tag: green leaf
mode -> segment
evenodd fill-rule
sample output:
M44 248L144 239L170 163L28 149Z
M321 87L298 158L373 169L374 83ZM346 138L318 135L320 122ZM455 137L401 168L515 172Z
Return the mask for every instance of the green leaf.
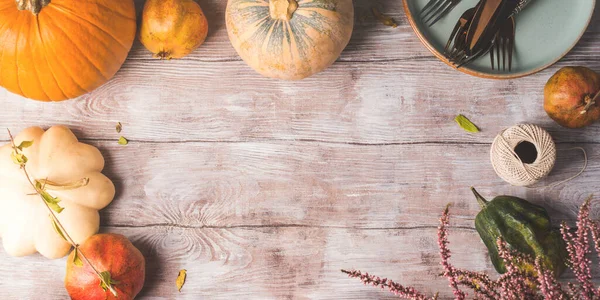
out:
M122 125L119 121L116 126L116 132L119 133L122 131Z
M53 228L57 234L59 234L66 242L67 240L64 234L52 216L48 216L50 217Z
M381 13L376 7L372 7L371 10L376 19L380 21L383 24L394 28L398 27L398 25L394 19Z
M17 149L22 150L26 148L28 148L32 146L33 145L33 141L22 141L17 147Z
M44 184L41 183L43 182L36 180L35 181L35 186L37 191L43 191L45 188Z
M14 163L18 165L25 165L28 161L28 159L24 154L13 151L11 154L11 157Z
M58 204L62 201L57 197L53 197L45 190L46 186L45 185L47 181L43 183L38 180L35 181L35 186L37 191L42 198L54 212L61 214L60 213L65 209Z
M118 144L121 145L127 145L129 142L125 137L121 136L118 141Z
M176 284L179 292L181 292L181 290L185 282L187 275L187 270L183 269L181 271L180 269L178 276L176 280Z
M468 132L475 133L476 133L480 132L479 128L474 124L467 118L463 115L461 114L456 117L455 120L459 125L461 128Z
M114 287L113 289L112 286L118 284L119 282L112 279L109 271L105 271L100 273L101 280L100 285L101 288L105 291L109 290L114 291Z
M80 258L78 254L78 250L76 247L74 250L74 256L73 261L74 265L79 266L77 267L81 267L83 266L83 262Z
M65 208L61 207L58 203L62 201L57 197L53 197L45 191L38 188L38 191L43 199L48 205L52 210L60 214L64 209ZM37 188L37 183L36 186Z

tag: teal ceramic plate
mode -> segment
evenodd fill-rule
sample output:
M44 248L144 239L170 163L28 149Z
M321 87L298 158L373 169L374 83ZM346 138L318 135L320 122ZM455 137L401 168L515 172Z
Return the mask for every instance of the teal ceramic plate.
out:
M521 13L516 16L516 38L512 72L492 71L489 56L484 57L459 70L471 75L487 78L504 79L522 77L538 72L554 64L564 56L574 47L588 27L593 14L596 0L533 0ZM462 0L458 6L449 14L432 27L424 26L418 18L419 13L429 0L403 0L405 11L412 27L425 46L436 56L447 64L451 65L443 56L443 50L453 28L463 12L477 4L478 0Z

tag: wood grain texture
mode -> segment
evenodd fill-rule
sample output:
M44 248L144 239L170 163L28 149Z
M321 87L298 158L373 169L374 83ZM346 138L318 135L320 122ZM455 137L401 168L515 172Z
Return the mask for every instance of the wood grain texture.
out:
M28 126L68 125L83 141L99 147L106 159L106 174L115 182L118 193L113 203L101 212L103 231L125 233L148 259L148 277L141 299L393 299L388 293L364 286L338 272L342 268L356 268L417 286L428 292L441 291L442 300L450 297L445 280L437 276L440 271L436 240L437 219L444 205L453 202L451 238L454 262L461 267L493 272L484 248L472 226L478 208L468 188L475 185L484 196L507 194L520 196L547 207L554 220L573 222L579 203L599 189L600 125L581 130L566 130L553 123L542 110L542 89L547 79L561 66L584 65L600 71L600 21L597 15L578 46L556 66L531 77L505 81L482 80L456 72L434 58L411 32L399 1L356 0L357 22L352 40L336 64L321 74L297 83L261 78L241 61L229 43L223 19L226 0L200 0L211 27L206 44L183 60L157 61L137 42L119 74L105 86L76 100L51 104L31 102L0 89L0 127L10 128L15 133ZM521 122L537 123L550 131L561 149L584 146L591 162L584 176L558 187L543 187L577 173L584 162L578 150L562 150L554 173L536 189L510 187L495 175L488 160L491 140L502 129ZM0 299L64 299L64 260L47 261L39 256L13 258L0 251ZM463 132L452 120L459 113L465 114L484 131L474 136ZM368 12L373 4L398 21L399 28L381 26ZM176 292L175 279L180 268L188 269L188 280L181 293ZM131 140L129 146L116 145L120 134ZM115 122L123 123L123 133L115 133ZM139 11L145 1L135 0ZM593 214L598 215L600 208L596 203Z
M190 57L182 60L162 61L151 59L151 55L137 42L122 70L109 83L78 100L49 105L27 101L0 89L4 111L2 123L20 128L33 125L64 124L72 127L81 138L110 139L114 136L113 123L120 121L126 126L128 137L142 141L231 141L304 140L345 143L378 144L428 142L489 142L498 131L520 122L534 122L547 128L559 142L600 142L600 126L596 125L583 131L566 130L555 124L542 109L542 90L547 79L561 66L582 64L600 71L600 61L595 51L600 45L597 17L579 45L559 64L539 74L525 78L506 81L483 80L457 72L436 59L421 45L408 26L398 1L386 1L383 11L397 18L402 26L395 29L384 26L369 17L368 26L356 25L354 37L340 61L324 72L301 82L289 82L262 78L243 63L229 44L223 22L225 1L206 1L209 19L214 26L206 43ZM458 112L467 115L485 130L483 134L474 136L464 135L451 121ZM361 1L358 7L369 7L369 2ZM375 54L389 59L370 59ZM220 59L203 59L208 56Z
M119 196L102 214L103 224L136 227L148 225L202 227L276 226L281 225L354 228L397 228L436 227L439 214L446 204L453 202L456 226L473 227L473 220L480 208L468 187L475 186L488 198L501 194L509 194L523 197L550 208L552 216L558 220L573 220L579 203L600 186L596 181L600 156L598 147L586 147L591 164L585 176L555 188L524 189L507 186L494 172L489 161L489 145L424 144L414 145L365 146L339 144L298 142L290 143L186 143L177 145L133 142L126 148L111 142L94 142L101 149L107 160L107 176L116 180ZM559 159L554 173L539 186L546 186L576 174L584 166L583 154L578 150L559 151ZM568 149L573 145L567 144L560 149Z
M164 226L155 226L143 228L104 228L105 231L126 234L148 259L146 287L140 298L169 299L244 299L248 296L258 299L394 299L379 290L365 286L341 273L341 268L361 268L432 290L445 290L446 280L437 276L439 270L435 229L397 230L372 230L305 228L273 228L195 229ZM0 259L0 270L10 268L26 260L32 271L25 271L16 282L1 281L3 299L35 298L41 294L48 295L50 299L66 298L62 283L64 274L64 259L48 262L37 256L24 259L8 258ZM470 245L464 241L475 240L477 233L472 230L453 230L454 255L456 264L482 269L489 266L483 244ZM175 283L178 272L182 267L188 270L188 277L180 295L177 291ZM391 243L396 247L381 247ZM44 284L39 284L39 278L44 278Z

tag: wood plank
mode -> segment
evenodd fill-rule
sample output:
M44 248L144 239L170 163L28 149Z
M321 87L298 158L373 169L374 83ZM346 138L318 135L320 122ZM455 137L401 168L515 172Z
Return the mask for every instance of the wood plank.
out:
M586 147L590 162L588 170L583 176L569 183L553 188L530 189L511 187L496 176L489 162L489 145L420 144L416 145L362 146L353 145L298 142L260 143L190 143L176 144L132 143L124 148L111 141L92 143L100 148L107 160L106 174L115 182L118 193L116 200L102 212L102 224L117 226L177 225L193 227L222 227L291 225L304 226L370 228L410 228L436 225L439 214L446 204L454 203L457 226L471 227L479 208L468 187L476 186L483 195L490 197L502 194L520 196L547 207L555 221L574 219L579 205L590 195L598 191L600 151L597 147ZM541 186L546 186L576 174L584 164L582 154L578 150L560 151L556 172ZM572 145L563 145L567 150Z
M451 299L451 293L444 278L439 277L440 271L436 227L404 230L365 230L334 228L238 228L224 229L160 226L137 228L103 228L103 232L113 232L126 235L145 255L147 262L147 273L145 287L139 299L352 299L398 299L386 291L363 285L357 279L351 279L340 273L340 269L357 269L394 280L405 285L413 285L418 289L431 295L436 291L440 292L440 299ZM0 281L0 299L34 299L43 294L49 299L61 299L67 296L63 286L65 258L51 261L39 256L19 258L8 257L0 248L0 278L9 279ZM461 268L496 274L488 258L485 247L473 229L450 228L451 262ZM188 272L187 281L181 293L176 292L175 280L179 270L185 268ZM572 274L566 273L562 279L574 280ZM595 271L593 277L598 279L599 273Z
M74 129L82 139L113 139L115 135L114 125L118 121L124 124L124 135L133 140L144 141L223 141L304 140L343 143L378 144L440 142L463 143L490 143L495 135L506 127L525 122L537 123L548 129L559 142L600 143L600 126L595 125L584 130L567 130L554 123L542 109L542 90L545 83L557 67L527 78L507 81L483 80L460 74L436 62L401 61L392 63L341 63L333 66L330 71L304 81L294 83L265 79L243 70L243 62L227 62L213 63L197 61L175 61L160 63L149 61L129 61L116 79L81 99L51 105L24 100L3 90L0 94L4 109L0 111L0 126L16 130L33 125L65 124ZM460 112L466 115L484 130L482 134L474 135L465 134L452 120ZM600 61L587 65L600 71ZM558 65L564 66L573 62L565 62Z
M0 88L0 99L4 108L0 113L0 126L17 129L33 125L65 124L75 129L80 137L94 139L111 139L114 134L114 122L124 123L128 137L142 141L253 141L269 139L284 140L310 140L345 143L378 144L432 142L489 143L498 131L517 123L532 122L546 126L560 142L600 142L600 126L594 126L584 131L563 130L547 117L542 108L542 89L547 79L561 66L583 64L600 71L598 55L600 24L596 19L578 47L558 65L540 74L517 80L497 81L474 78L454 71L425 52L404 21L399 1L386 3L385 11L402 21L399 30L374 23L364 28L357 24L356 36L348 50L345 58L324 73L300 82L277 81L260 77L241 62L228 44L225 28L216 26L206 46L188 59L168 62L144 59L147 55L138 43L123 68L114 79L94 92L77 100L51 105L26 101ZM484 134L473 136L463 134L451 121L457 113L465 113L484 129ZM213 24L220 24L224 13L225 1L202 1ZM358 10L370 8L370 2L364 0L357 2Z
M559 66L584 65L600 71L600 21L598 15L578 46L559 65L529 78L505 81L482 80L455 72L434 58L416 39L401 9L401 1L385 1L381 11L396 18L400 25L395 29L383 26L371 18L357 24L351 43L335 65L322 74L300 82L284 82L259 77L241 61L229 43L223 21L226 0L200 0L212 26L206 45L182 61L155 61L137 41L123 69L108 84L81 99L51 105L27 101L0 89L0 126L16 131L34 125L67 124L82 138L99 147L107 159L107 175L116 182L118 194L114 203L102 212L103 231L127 234L148 258L148 278L142 299L394 299L391 295L344 277L339 268L357 268L431 291L443 291L442 298L449 298L446 280L440 278L435 232L440 211L447 202L454 202L451 238L455 264L461 267L492 271L485 250L472 226L478 208L467 187L474 185L485 195L508 194L523 197L548 208L555 221L573 221L578 205L590 194L598 191L600 126L576 131L559 128L541 110L543 84ZM583 177L554 188L527 189L508 186L495 175L488 160L489 143L500 129L521 122L534 122L548 128L564 149L584 144L591 164ZM0 249L0 299L64 298L64 260L48 261L40 257L10 258ZM562 151L555 173L541 185L548 185L578 172L583 159L578 151ZM474 136L464 133L451 121L457 113L465 113L485 131ZM174 281L180 267L189 269L189 280L181 294L176 292ZM128 147L116 146L115 122L124 123L123 135L132 140ZM358 18L374 4L369 0L355 0ZM139 11L144 0L136 0Z
M405 230L366 230L323 228L264 228L198 229L159 226L139 228L103 228L108 231L124 234L144 253L148 263L145 288L142 292L140 299L374 299L394 299L393 295L372 287L365 287L358 280L348 278L339 271L343 268L358 269L394 279L403 284L413 284L418 288L431 293L440 291L443 300L449 296L446 280L438 276L441 270L436 241L436 228ZM10 258L0 249L0 277L8 279L0 281L0 299L34 299L41 294L50 299L61 299L67 297L63 285L65 259L48 261L39 256L23 258ZM452 229L450 238L454 262L457 266L479 270L491 270L484 245L478 240L477 232L470 229ZM188 279L180 295L176 292L175 279L181 268L188 269Z

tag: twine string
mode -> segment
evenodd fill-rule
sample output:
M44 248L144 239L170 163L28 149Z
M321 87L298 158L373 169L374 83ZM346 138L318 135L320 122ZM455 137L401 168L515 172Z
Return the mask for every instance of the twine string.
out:
M491 152L491 161L495 171L502 179L515 186L523 186L535 188L539 188L548 187L552 188L573 180L583 174L587 167L588 163L588 158L585 149L579 147L575 147L567 149L562 149L559 151L582 150L584 157L584 166L577 174L564 180L545 186L533 186L541 180L549 175L553 168L556 162L557 152L556 146L550 134L542 128L538 126L530 124L521 124L507 129L500 133L493 142ZM528 142L532 144L537 152L537 157L533 163L524 163L514 149L523 142Z
M588 164L588 158L587 153L585 149L581 147L575 147L566 149L561 149L558 151L563 151L580 150L582 151L584 158L584 164L582 169L575 175L564 180L548 185L547 187L552 188L556 187L557 186L571 181L575 179L584 173L587 168ZM541 188L546 186L542 186L538 188Z
M497 136L492 145L491 154L491 161L495 171L500 177L509 183L516 186L530 186L538 182L549 174L553 168L556 161L556 146L549 133L540 127L535 125L527 124L523 124L507 128ZM519 156L515 151L515 147L524 142L528 142L534 145L537 152L537 159L532 163L523 163Z

